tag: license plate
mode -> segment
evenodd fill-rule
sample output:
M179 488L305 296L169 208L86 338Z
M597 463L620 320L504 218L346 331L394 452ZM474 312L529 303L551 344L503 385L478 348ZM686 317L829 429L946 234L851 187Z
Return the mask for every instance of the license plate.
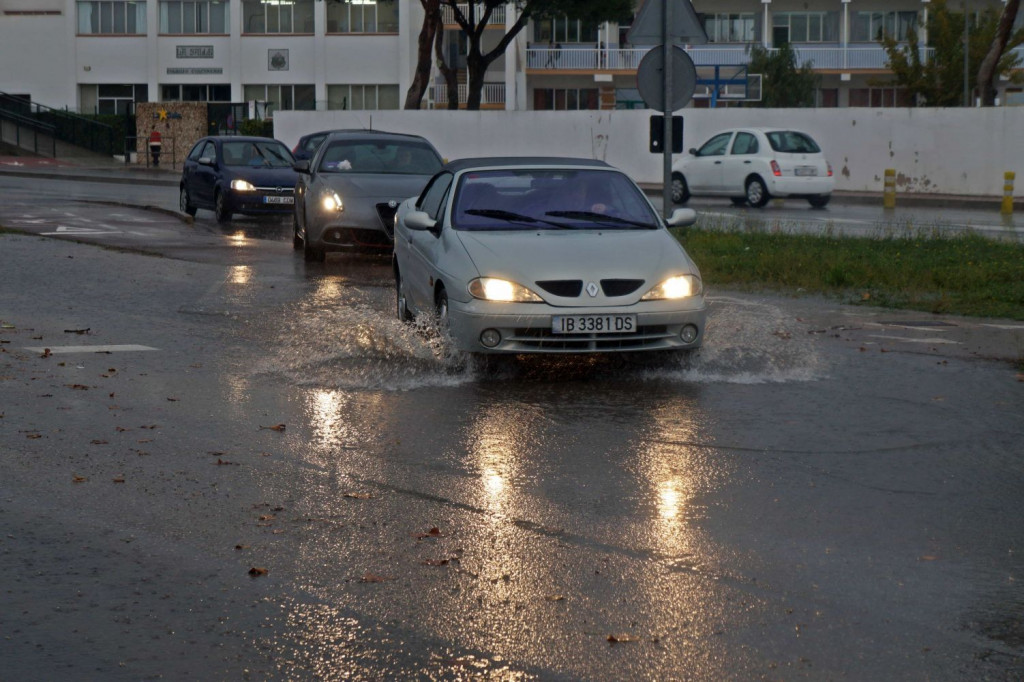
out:
M814 167L796 167L794 172L796 176L817 176L817 169Z
M263 202L267 204L289 204L289 205L294 203L294 197L290 196L263 196Z
M611 314L607 315L584 315L552 316L552 334L574 334L593 333L600 334L635 333L637 329L636 315Z

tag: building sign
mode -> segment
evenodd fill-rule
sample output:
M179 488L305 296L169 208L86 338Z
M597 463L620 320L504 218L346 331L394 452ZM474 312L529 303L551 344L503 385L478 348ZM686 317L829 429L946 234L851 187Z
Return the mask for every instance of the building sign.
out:
M196 67L168 67L165 72L169 75L218 75L223 74L223 67L208 67L204 68Z
M270 49L268 52L268 70L273 71L289 71L289 49Z
M180 59L197 58L203 58L208 59L214 57L214 47L211 45L188 45L186 46L180 45L176 47L176 57Z

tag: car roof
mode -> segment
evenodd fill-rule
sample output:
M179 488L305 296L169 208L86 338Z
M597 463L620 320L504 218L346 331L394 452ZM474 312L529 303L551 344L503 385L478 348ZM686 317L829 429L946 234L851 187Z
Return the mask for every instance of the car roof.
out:
M258 136L219 135L215 136L207 136L203 138L205 140L227 142L227 141L240 142L275 142L283 144L281 141L274 138Z
M383 139L396 138L410 140L427 141L424 137L419 135L378 130L366 129L337 129L339 130L323 131L327 133L330 140L345 139Z
M500 167L551 167L582 166L612 169L611 165L603 161L585 158L561 157L479 157L454 160L445 165L442 169L454 172L458 172L470 169Z

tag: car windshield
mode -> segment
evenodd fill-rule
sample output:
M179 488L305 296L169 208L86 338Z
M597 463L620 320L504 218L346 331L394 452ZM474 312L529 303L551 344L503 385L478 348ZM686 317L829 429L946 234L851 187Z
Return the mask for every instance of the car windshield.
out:
M228 166L257 167L290 168L294 162L292 155L284 145L278 142L246 141L232 141L223 143L222 148L223 163Z
M609 170L569 169L518 169L468 172L462 176L456 192L452 215L454 229L470 231L532 229L654 229L660 226L658 218L636 184L621 172Z
M319 163L319 171L324 172L432 175L442 167L442 161L430 146L409 141L337 140L328 143Z
M770 145L774 151L784 153L819 153L821 150L811 137L803 133L792 131L775 131L766 133Z

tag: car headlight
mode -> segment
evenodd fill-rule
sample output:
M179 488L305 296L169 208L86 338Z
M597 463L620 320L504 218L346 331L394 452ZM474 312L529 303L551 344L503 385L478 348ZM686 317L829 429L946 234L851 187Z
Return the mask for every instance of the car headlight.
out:
M238 191L242 191L246 192L255 191L255 186L251 183L243 179L235 179L231 181L230 186L232 190Z
M472 280L469 284L469 293L476 298L491 301L518 302L544 302L539 296L527 288L516 283L501 279L484 277Z
M327 212L339 212L343 211L344 207L342 200L336 192L327 190L323 194L321 200L321 207Z
M642 301L649 300L676 300L690 297L700 294L702 290L702 284L700 278L694 275L681 275L668 278L648 291L641 299Z

